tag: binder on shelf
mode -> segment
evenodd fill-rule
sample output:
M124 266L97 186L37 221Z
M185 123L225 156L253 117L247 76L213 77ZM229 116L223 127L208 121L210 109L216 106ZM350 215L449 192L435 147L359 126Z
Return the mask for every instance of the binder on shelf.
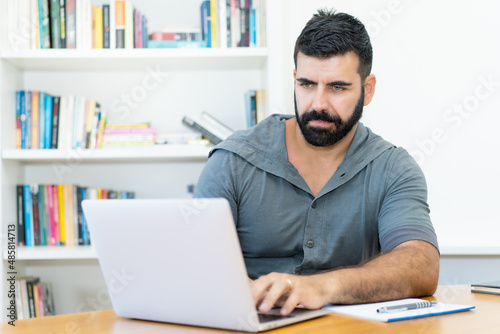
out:
M203 111L199 118L192 118L185 116L182 120L183 124L199 132L208 139L215 145L221 142L234 133L234 130L229 127L216 118L211 115L207 112Z

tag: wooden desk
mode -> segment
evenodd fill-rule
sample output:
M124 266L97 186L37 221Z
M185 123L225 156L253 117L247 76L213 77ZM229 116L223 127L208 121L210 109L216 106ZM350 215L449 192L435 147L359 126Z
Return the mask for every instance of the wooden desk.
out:
M367 333L371 334L384 333L422 333L426 334L443 333L457 334L462 333L500 333L500 296L475 293L471 293L468 284L459 286L440 286L434 296L426 299L449 303L475 305L476 309L469 311L452 314L400 321L392 323L384 323L364 320L335 314L331 314L320 318L266 332L276 334L286 333L291 334L306 333L310 334L337 333ZM28 333L44 334L117 333L146 333L150 334L161 333L183 334L206 333L236 333L230 331L160 323L126 319L118 317L112 310L72 314L16 321L16 326L12 327L5 322L1 323L0 328L1 333L23 334Z

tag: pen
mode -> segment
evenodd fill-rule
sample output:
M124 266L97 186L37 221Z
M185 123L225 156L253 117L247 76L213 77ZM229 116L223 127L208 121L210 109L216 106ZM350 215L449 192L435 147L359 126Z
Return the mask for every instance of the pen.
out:
M377 309L378 314L379 313L388 313L404 311L423 308L431 307L437 304L437 302L431 301L424 301L420 302L408 304L398 305L383 307Z

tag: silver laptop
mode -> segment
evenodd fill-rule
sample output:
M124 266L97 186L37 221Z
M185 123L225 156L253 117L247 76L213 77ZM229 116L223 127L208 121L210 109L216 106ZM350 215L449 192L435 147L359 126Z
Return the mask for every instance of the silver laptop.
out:
M252 299L245 266L229 204L225 199L166 199L136 200L84 200L82 207L116 315L128 318L255 332L272 329L327 314L326 310L308 310L297 308L287 317L279 316L279 309L275 309L264 315L259 315Z

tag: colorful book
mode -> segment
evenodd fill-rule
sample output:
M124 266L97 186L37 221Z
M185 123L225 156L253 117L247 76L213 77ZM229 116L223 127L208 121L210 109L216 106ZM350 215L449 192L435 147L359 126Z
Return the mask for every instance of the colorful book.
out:
M110 4L106 4L102 6L102 13L103 17L102 20L103 28L102 26L103 34L103 48L109 49L110 47Z
M51 146L49 146L53 149L57 149L58 147L59 131L59 117L60 101L60 97L58 96L54 96L53 98L52 111L52 121L51 142Z
M134 14L133 5L132 1L127 0L126 2L125 0L125 47L126 49L130 49L134 48Z
M60 5L59 0L50 0L50 15L51 47L55 49L61 48L61 28L60 9Z
M61 48L66 48L67 39L66 32L66 0L61 0L59 1L60 11L60 34Z
M206 43L207 47L212 47L212 35L211 30L212 32L211 17L210 4L210 0L207 0L202 2L200 10L201 10L201 23L203 40L207 42ZM150 47L149 42L148 43L148 47Z
M17 242L19 246L26 246L25 231L25 216L24 211L25 213L24 202L24 185L16 185L17 194L17 198L16 202L17 208L16 214L17 212Z
M50 184L46 186L47 192L48 201L49 223L50 228L49 239L48 244L52 246L56 246L57 244L56 236L58 231L56 229L56 219L55 215L56 215L54 203L58 201L54 197L55 193L58 193L53 191L54 186Z
M21 103L22 95L23 91L16 91L16 122L15 143L15 149L19 149L23 148L22 140L23 134L21 128L22 107Z
M45 109L45 113L44 111L45 116L44 127L45 127L44 132L44 140L43 138L45 150L46 149L51 149L52 130L53 114L53 98L51 95L47 94L45 96L45 104L44 102Z
M66 48L71 49L76 48L76 0L65 0L66 2L65 6L66 28L65 33L66 31Z
M33 231L33 237L34 245L36 246L41 245L41 239L39 207L40 203L39 202L39 188L37 184L32 184L30 185L31 193L32 211Z
M96 6L94 6L94 10L93 12L95 17L94 18L94 40L95 38L94 48L98 49L102 49L103 47L103 11L102 7Z
M125 1L121 0L117 0L116 2L115 0L115 12L116 10L115 19L115 23L116 35L115 39L116 43L116 48L125 48Z
M40 91L38 95L39 104L38 105L38 149L44 149L45 147L45 98L46 94L44 92Z
M31 145L30 149L38 149L39 137L39 92L37 91L31 91Z
M59 240L61 245L65 245L66 243L66 236L65 205L64 206L65 201L64 186L63 184L59 184L57 185L58 195L59 219Z

